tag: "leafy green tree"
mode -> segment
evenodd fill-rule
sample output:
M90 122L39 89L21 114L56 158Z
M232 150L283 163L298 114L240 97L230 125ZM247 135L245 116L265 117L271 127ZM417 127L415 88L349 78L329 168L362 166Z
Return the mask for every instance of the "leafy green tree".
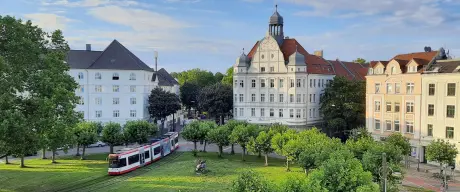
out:
M270 185L261 175L254 171L250 170L241 173L236 180L233 181L232 191L235 192L268 192L273 191Z
M401 154L402 154L400 147L395 147L388 143L377 143L374 145L370 145L371 147L364 153L361 161L363 166L364 170L372 173L373 179L375 182L380 183L384 180L380 177L381 173L382 161L382 154L386 152L387 160L387 164L393 171L402 173L403 171L400 165L402 158ZM388 174L387 181L388 179L388 184L389 188L396 187L401 178L393 176L392 174Z
M102 131L102 141L106 143L110 146L110 154L114 153L113 152L113 147L115 146L123 143L123 134L121 125L118 123L112 122L108 122L104 127Z
M223 125L225 115L229 114L233 107L233 90L231 86L224 85L219 83L213 85L205 87L201 90L198 99L198 108L203 111L207 112L213 116L220 117L220 125Z
M180 99L182 103L187 109L189 114L190 114L191 107L192 108L196 108L198 102L197 97L200 91L200 87L197 85L192 83L186 82L181 86L180 87Z
M361 138L368 138L372 139L372 136L370 132L369 133L366 127L357 127L359 128L355 128L350 131L350 134L348 139L357 140Z
M207 135L207 139L209 143L213 143L217 145L219 149L219 157L222 157L223 153L223 148L224 146L228 146L230 143L230 141L228 135L232 134L231 133L227 125L223 125L214 129L210 129Z
M290 149L296 148L295 147L296 143L290 141L297 139L298 135L297 136L298 133L294 130L291 129L282 134L280 133L275 134L271 140L272 144L271 144L275 152L279 155L286 157L286 171L290 171L289 165L289 161L293 161L292 153L290 152L294 151Z
M229 67L231 68L228 68L226 72L224 77L223 77L221 81L223 85L224 84L230 86L234 85L233 84L233 69L234 71L233 67Z
M181 86L185 84L185 82L192 83L197 85L202 88L216 83L216 80L213 73L209 71L198 69L200 68L196 68L178 73L175 73L173 77L177 78L178 81Z
M269 126L269 133L273 135L277 134L278 133L282 134L286 132L288 130L288 126L277 123L275 123Z
M85 151L87 146L96 142L97 142L97 123L93 122L81 122L79 123L78 123L76 128L78 133L78 137L77 140L80 145L82 145L83 150L82 152L81 159L84 160L85 158Z
M350 139L346 141L346 145L345 146L351 151L352 151L357 159L362 160L363 158L364 153L366 152L377 145L377 142L372 138L366 137L362 137L356 140Z
M263 153L265 157L265 166L268 166L268 154L272 153L274 150L271 145L272 134L270 134L266 131L261 131L256 138L252 137L249 142L248 146L248 150L253 153Z
M247 126L245 125L249 124L245 121L229 120L226 125L227 125L230 132L230 133L233 132L234 128L239 125ZM234 145L235 143L231 141L231 139L229 139L230 141L231 147L231 152L229 153L234 154L235 154L234 149ZM230 135L229 136L230 138Z
M154 124L150 123L145 120L134 120L132 121L127 121L124 126L124 134L126 138L130 143L134 143L135 142L139 144L142 144L148 142L149 137L154 136L158 132L158 128L156 124Z
M364 81L349 80L344 77L336 76L332 82L328 84L323 95L320 100L320 110L323 115L323 118L328 128L328 136L343 136L345 132L359 126L363 125L365 122L365 90L366 86Z
M450 164L454 163L456 155L458 154L458 150L456 149L455 144L452 144L444 140L438 139L434 141L433 141L427 146L426 150L426 154L427 160L432 161L434 161L440 163L441 167L440 169L442 170L443 165Z
M366 62L366 60L362 58L358 58L355 60L353 60L353 62L361 64L365 64Z
M199 141L203 140L203 135L200 128L200 122L198 121L194 121L189 124L186 125L183 129L181 133L182 136L185 140L190 141L194 143L194 150L197 150L197 142L201 142Z
M401 155L410 155L411 151L411 147L409 141L409 139L405 137L400 133L394 133L392 134L386 138L385 142L390 144L392 146L398 147L401 149L402 153Z
M202 135L201 136L203 143L204 141L203 152L206 152L207 139L207 135L209 131L218 127L216 123L212 121L201 121L199 125L200 131Z
M241 146L243 150L242 155L242 160L245 161L245 156L244 156L246 152L247 146L251 138L252 137L256 136L258 127L257 125L249 124L245 126L243 125L239 125L235 127L230 135L230 138L231 142L236 143L237 143Z
M214 76L216 81L217 82L221 82L224 76L222 73L218 72L216 72Z
M164 123L169 115L176 113L181 107L179 98L176 94L168 92L162 89L157 87L157 88L153 89L150 94L148 100L149 105L148 108L149 113L151 118L161 121L161 125L160 134L163 134L164 127Z
M353 155L350 151L346 150L339 150L332 153L329 158L326 162L322 164L320 168L313 171L309 176L307 180L307 186L318 187L318 183L320 188L319 192L325 190L330 191L353 192L363 187L372 189L372 191L379 191L378 185L372 182L372 174L369 172L364 170L361 164Z
M306 184L307 177L304 175L297 175L295 176L289 176L282 182L278 191L281 192L307 192L307 186L305 186Z
M105 126L101 123L103 122L96 122L97 126L97 132L98 136L101 135L104 128Z

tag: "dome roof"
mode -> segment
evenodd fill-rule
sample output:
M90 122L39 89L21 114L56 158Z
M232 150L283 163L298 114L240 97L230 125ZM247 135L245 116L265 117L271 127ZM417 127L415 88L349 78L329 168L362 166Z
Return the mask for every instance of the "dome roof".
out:
M237 67L247 67L248 63L249 63L249 59L247 55L243 53L237 58L236 63L237 63Z
M288 65L295 66L303 66L301 65L305 66L306 65L305 60L305 56L297 51L295 52L291 55L289 56L289 60Z
M276 7L275 11L271 17L270 16L270 20L269 24L283 24L283 18L277 11L277 4Z

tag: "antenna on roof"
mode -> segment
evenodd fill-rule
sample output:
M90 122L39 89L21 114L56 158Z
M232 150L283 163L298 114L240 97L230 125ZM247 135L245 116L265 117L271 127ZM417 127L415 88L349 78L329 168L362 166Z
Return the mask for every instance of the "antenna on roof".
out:
M242 50L244 55L245 51L244 53L244 47Z
M275 12L277 12L277 6L279 5L275 4Z

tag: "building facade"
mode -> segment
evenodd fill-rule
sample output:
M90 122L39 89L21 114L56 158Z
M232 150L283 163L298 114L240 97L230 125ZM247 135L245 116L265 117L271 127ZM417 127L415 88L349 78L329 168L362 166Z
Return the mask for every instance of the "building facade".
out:
M81 112L85 120L105 123L108 122L116 122L123 125L126 121L143 119L147 120L151 119L147 108L148 104L148 97L152 89L161 86L164 90L178 94L179 86L177 82L163 69L156 71L148 66L115 39L104 51L95 51L91 50L91 45L87 45L86 50L73 50L69 51L66 62L70 65L69 74L74 77L79 86L76 91L76 95L79 96L80 100L75 110ZM173 117L168 117L169 121ZM179 113L175 116L178 117Z
M317 51L314 55L310 54L294 39L284 36L284 25L283 18L276 10L270 18L269 25L269 29L263 39L257 41L248 54L242 53L236 60L233 77L234 83L233 94L234 92L234 107L233 111L234 119L247 121L251 123L262 124L280 123L297 127L312 126L321 122L322 120L319 109L320 98L329 82L337 75L345 76L350 79L356 79L363 80L368 66L347 62L343 62L338 60L332 61L323 58L323 51Z

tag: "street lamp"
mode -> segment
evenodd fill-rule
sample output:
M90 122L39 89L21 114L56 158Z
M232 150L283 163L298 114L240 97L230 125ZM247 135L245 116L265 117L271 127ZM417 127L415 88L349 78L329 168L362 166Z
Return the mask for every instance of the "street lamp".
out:
M155 71L159 71L157 69L157 63L158 55L158 51L154 51L155 65Z

